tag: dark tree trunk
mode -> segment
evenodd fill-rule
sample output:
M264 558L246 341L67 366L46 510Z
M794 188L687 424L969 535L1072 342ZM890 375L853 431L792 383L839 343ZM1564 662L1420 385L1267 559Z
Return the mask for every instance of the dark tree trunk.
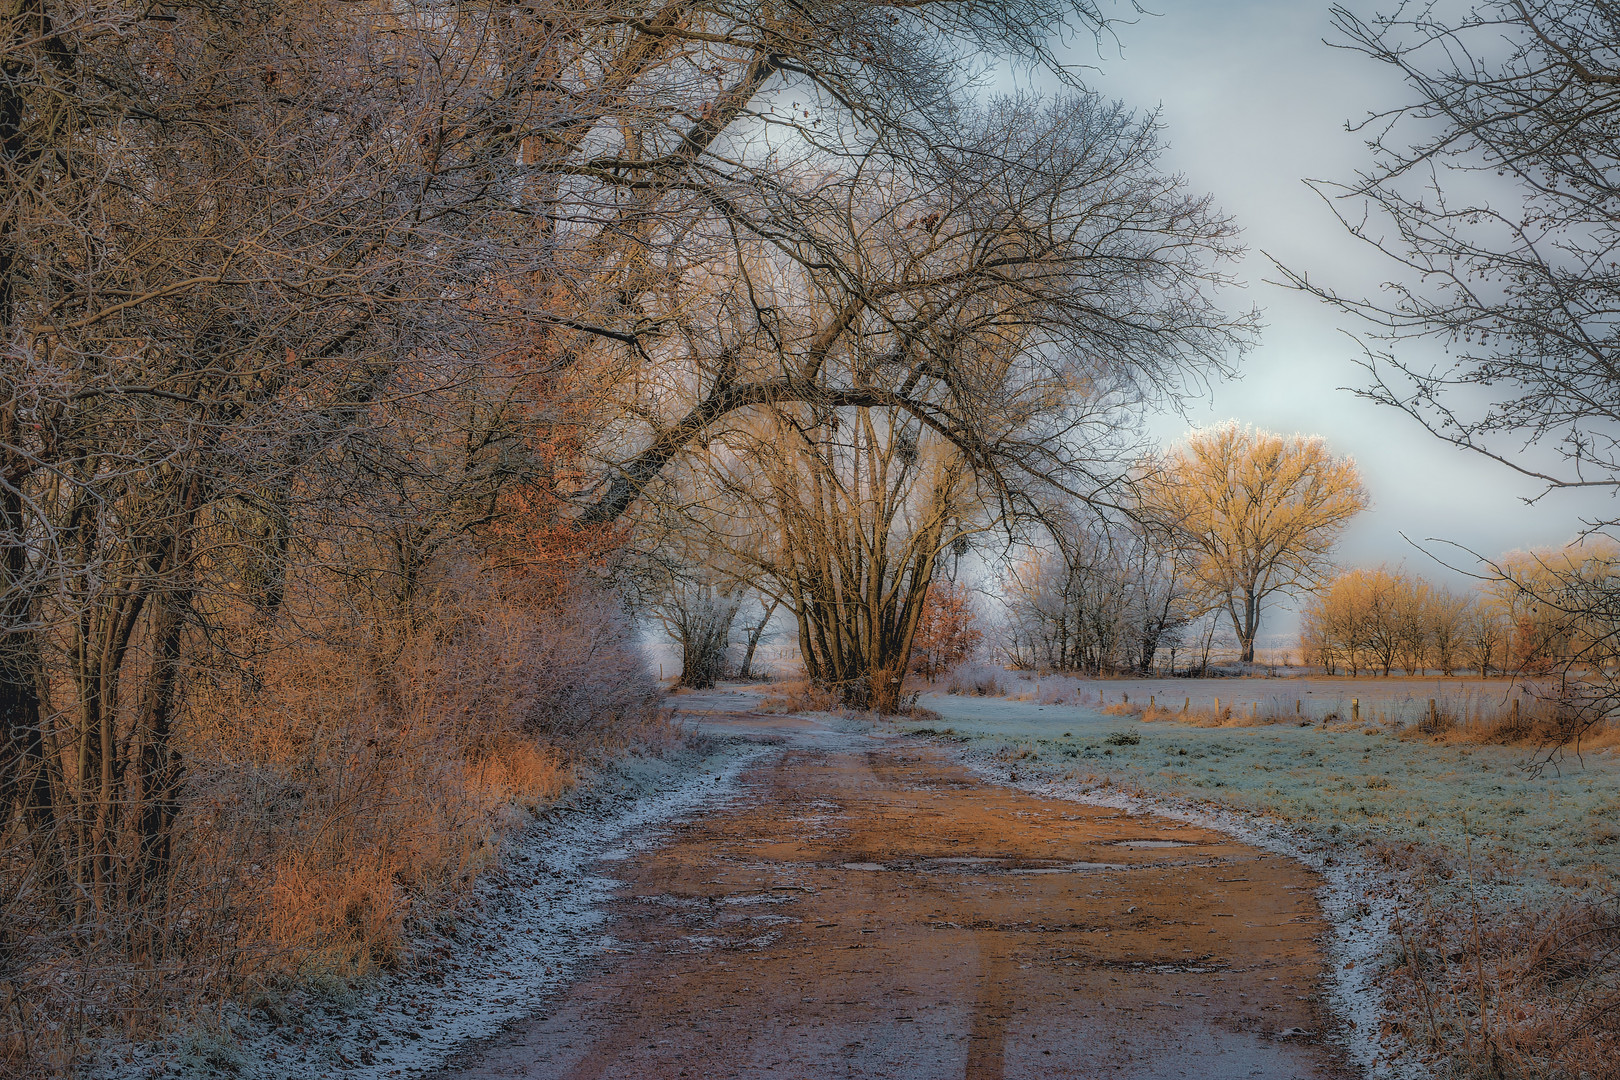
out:
M149 610L154 656L137 725L140 748L137 783L139 860L131 887L144 893L165 879L171 858L173 824L178 808L179 788L183 775L182 760L170 742L178 698L179 669L185 626L182 598L172 594L158 598Z
M758 646L769 622L780 601L772 599L769 605L764 608L759 624L749 629L745 650L738 674L739 679L746 680L752 678L752 664Z

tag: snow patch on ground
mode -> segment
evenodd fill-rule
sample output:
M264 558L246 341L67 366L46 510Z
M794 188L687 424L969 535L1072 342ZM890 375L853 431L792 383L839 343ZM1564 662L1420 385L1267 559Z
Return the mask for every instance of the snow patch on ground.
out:
M1006 764L983 750L961 749L968 769L985 780L1047 797L1122 810L1132 814L1152 814L1216 830L1260 849L1296 860L1316 872L1324 881L1317 897L1334 933L1328 948L1328 1006L1342 1027L1333 1036L1368 1080L1424 1080L1432 1074L1412 1055L1381 1041L1381 1024L1390 1011L1378 979L1389 963L1395 942L1391 929L1399 902L1401 879L1363 859L1354 849L1325 842L1306 831L1266 817L1204 802L1160 794L1133 793L1115 788L1098 790L1071 779L1051 779L1046 768Z
M733 742L705 759L631 759L599 777L509 842L502 869L479 883L476 902L444 937L414 942L415 962L403 972L337 998L293 1000L279 1024L261 1014L228 1018L229 1035L196 1030L168 1045L113 1050L91 1075L99 1080L133 1080L230 1075L247 1080L380 1080L425 1076L469 1043L495 1034L507 1023L531 1015L541 999L569 980L582 962L613 949L603 906L618 885L601 868L663 843L665 828L676 821L715 812L736 797L741 773L777 748Z

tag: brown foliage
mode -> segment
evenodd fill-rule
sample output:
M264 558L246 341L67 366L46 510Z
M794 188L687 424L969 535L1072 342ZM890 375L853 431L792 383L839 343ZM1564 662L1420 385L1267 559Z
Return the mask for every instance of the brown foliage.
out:
M828 712L837 707L839 700L834 692L807 679L785 681L772 685L770 693L764 696L760 704L760 711L768 713Z
M911 670L925 679L932 680L958 666L972 653L983 637L977 626L971 591L963 584L934 582L929 586L912 644Z

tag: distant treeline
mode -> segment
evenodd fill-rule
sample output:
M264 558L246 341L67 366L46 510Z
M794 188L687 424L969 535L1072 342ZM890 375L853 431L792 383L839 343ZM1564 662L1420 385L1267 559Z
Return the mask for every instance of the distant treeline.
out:
M1538 675L1579 666L1591 670L1607 668L1616 659L1603 643L1612 640L1612 612L1596 600L1616 578L1617 552L1610 545L1583 545L1552 552L1514 553L1504 557L1477 589L1462 594L1406 572L1383 567L1346 570L1311 597L1302 614L1300 637L1303 662L1321 666L1327 674L1457 673Z

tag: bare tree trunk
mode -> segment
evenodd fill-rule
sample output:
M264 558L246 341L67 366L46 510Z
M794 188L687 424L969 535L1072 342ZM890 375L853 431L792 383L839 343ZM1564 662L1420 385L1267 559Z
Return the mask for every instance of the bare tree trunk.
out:
M174 589L155 599L148 609L153 659L137 724L140 751L135 799L140 814L137 826L139 850L130 888L143 895L167 881L172 852L172 828L179 804L179 787L184 773L181 756L170 743L178 698L180 664L185 625L183 614L186 594Z
M772 596L768 605L764 606L760 621L754 626L749 628L744 654L738 673L739 679L746 680L752 678L752 663L758 646L774 612L780 604L780 600Z

